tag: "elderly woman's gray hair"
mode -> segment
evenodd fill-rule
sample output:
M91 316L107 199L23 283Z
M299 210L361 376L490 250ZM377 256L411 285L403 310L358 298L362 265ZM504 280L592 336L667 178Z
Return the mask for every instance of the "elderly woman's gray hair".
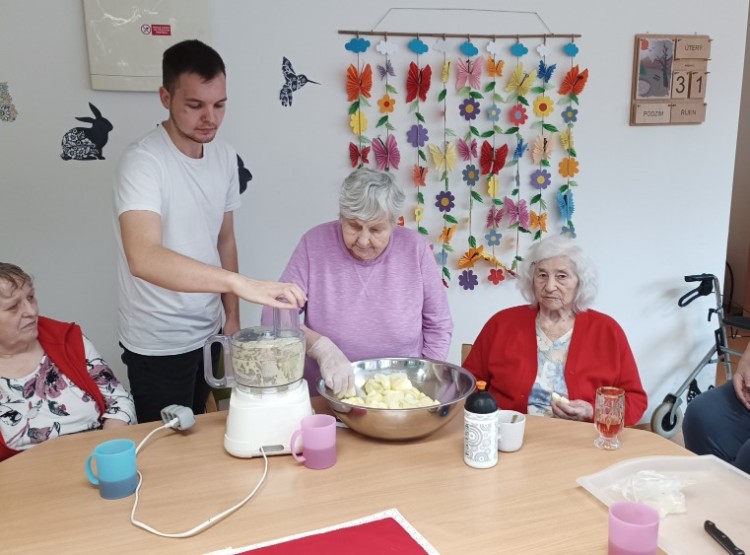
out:
M17 288L22 287L27 284L33 284L33 278L19 267L10 263L0 262L0 282L5 281L11 285L11 292L15 291Z
M339 198L340 214L343 218L371 221L385 216L394 224L400 214L406 196L401 190L390 173L364 168L353 171L345 180L342 185Z
M598 286L596 272L590 261L584 255L580 247L571 239L562 235L553 235L533 244L521 264L518 285L525 299L534 307L538 304L534 291L534 273L536 264L543 260L560 256L566 257L571 261L578 280L578 286L573 304L573 308L576 313L582 312L590 308L596 295Z

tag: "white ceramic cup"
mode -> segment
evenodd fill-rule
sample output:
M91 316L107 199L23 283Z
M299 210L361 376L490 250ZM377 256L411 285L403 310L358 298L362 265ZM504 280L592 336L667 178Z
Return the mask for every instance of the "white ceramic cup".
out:
M498 450L505 452L511 452L519 450L523 444L526 418L524 414L513 410L499 410L497 415L498 429Z

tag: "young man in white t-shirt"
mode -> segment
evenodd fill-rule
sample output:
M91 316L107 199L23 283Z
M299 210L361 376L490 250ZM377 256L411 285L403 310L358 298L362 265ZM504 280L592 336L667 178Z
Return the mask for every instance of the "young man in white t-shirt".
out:
M114 187L115 229L118 245L119 321L118 332L139 422L160 420L160 410L171 404L185 405L202 414L210 390L203 377L203 344L209 336L222 330L230 335L240 328L238 299L273 306L285 306L279 298L301 307L307 299L297 285L254 280L238 273L238 259L233 224L233 211L240 206L237 155L229 145L214 139L224 117L227 98L225 65L217 52L198 40L187 40L165 50L163 61L163 85L158 93L163 106L169 111L169 118L125 151L116 174Z

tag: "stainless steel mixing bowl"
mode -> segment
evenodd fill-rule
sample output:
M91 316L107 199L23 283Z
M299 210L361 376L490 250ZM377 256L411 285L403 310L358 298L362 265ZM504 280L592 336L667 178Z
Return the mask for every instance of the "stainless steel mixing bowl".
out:
M369 437L390 440L403 440L420 438L429 435L442 427L455 417L462 410L466 397L475 389L476 381L473 375L463 368L450 364L427 359L407 358L384 358L364 360L352 363L354 368L355 384L358 392L362 392L365 382L379 373L386 374L405 373L415 387L440 404L435 406L403 409L389 409L364 407L345 403L339 400L321 379L317 385L318 392L324 397L336 416L353 430Z

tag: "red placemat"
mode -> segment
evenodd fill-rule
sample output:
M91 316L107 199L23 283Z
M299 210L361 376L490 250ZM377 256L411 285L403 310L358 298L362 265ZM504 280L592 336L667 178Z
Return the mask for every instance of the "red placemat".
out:
M427 551L420 546L399 523L391 517L371 522L312 535L269 546L256 548L241 552L246 554L257 555L298 555L302 553L338 554L381 555L386 553L396 555L426 555Z

